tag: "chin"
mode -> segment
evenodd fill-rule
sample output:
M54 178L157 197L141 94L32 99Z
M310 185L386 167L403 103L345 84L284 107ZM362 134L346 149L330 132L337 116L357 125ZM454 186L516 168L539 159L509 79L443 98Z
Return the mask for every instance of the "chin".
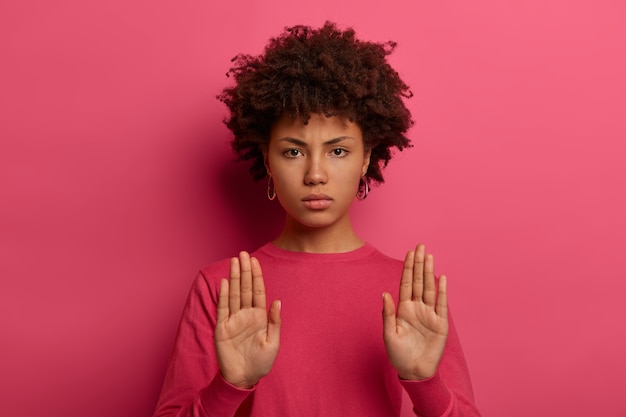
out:
M323 213L318 213L313 216L300 217L296 217L290 216L290 220L294 225L298 225L301 227L313 229L319 229L329 227L336 223L337 223L338 219L332 218L328 218L328 216L324 216Z
M287 221L293 225L299 227L313 228L317 229L317 228L330 226L335 222L331 219L323 213L313 213L313 215L310 213L306 215L302 216L293 216L287 213Z
M334 223L332 222L316 221L296 221L294 222L305 228L316 229L322 229L330 226Z

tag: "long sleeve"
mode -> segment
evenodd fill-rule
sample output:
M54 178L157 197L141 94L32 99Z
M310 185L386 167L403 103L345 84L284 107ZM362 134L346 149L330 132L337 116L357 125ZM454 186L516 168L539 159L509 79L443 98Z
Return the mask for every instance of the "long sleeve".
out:
M214 332L220 279L229 275L229 260L219 261L203 269L194 281L183 311L174 347L154 417L235 417L350 416L399 416L401 411L403 387L411 398L416 415L423 417L479 417L475 407L469 375L454 324L451 319L446 347L436 376L426 381L400 381L387 356L382 336L382 321L380 315L380 293L397 289L403 263L385 256L368 245L350 253L316 254L284 251L269 243L253 254L263 267L267 300L282 300L280 350L271 370L252 390L242 390L223 380L218 368L214 343Z
M233 416L254 390L244 390L233 386L224 380L218 370L214 347L213 330L215 323L215 308L216 292L210 288L208 282L203 274L199 273L188 296L179 326L177 337L164 382L161 394L154 416L159 417L210 417Z
M421 381L411 381L401 380L402 385L412 400L415 414L420 417L476 417L481 415L475 405L469 373L456 329L449 314L449 332L444 353L437 372L432 378Z

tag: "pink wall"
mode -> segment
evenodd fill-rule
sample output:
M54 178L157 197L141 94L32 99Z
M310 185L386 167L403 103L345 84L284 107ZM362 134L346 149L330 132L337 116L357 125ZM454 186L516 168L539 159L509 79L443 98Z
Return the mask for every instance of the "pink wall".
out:
M354 26L364 39L396 40L400 46L391 60L416 93L410 104L418 122L411 134L416 146L390 163L386 183L355 208L355 221L362 236L388 254L399 257L416 242L425 242L437 257L438 269L449 276L451 300L473 378L477 401L485 416L626 416L625 260L626 157L626 6L620 0L438 1L372 0L340 3L330 0L306 3L283 0L234 2L113 0L108 2L15 0L0 5L0 280L0 411L9 416L149 416L154 408L185 295L198 267L242 249L252 249L271 238L280 226L280 211L264 199L264 184L252 184L243 165L233 165L223 124L224 108L213 98L225 84L229 59L237 52L255 53L284 26L296 23L319 25L326 19Z

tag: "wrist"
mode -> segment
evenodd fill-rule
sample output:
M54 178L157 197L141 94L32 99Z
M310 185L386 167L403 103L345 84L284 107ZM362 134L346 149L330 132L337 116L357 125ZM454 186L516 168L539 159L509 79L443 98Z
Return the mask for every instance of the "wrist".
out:
M251 381L244 378L238 378L225 375L221 373L222 378L230 385L236 388L244 390L249 390L253 388L258 382L258 380L254 381Z
M398 371L398 376L401 380L414 381L419 381L426 380L431 378L435 375L436 371L436 369L431 373L422 373L407 371Z

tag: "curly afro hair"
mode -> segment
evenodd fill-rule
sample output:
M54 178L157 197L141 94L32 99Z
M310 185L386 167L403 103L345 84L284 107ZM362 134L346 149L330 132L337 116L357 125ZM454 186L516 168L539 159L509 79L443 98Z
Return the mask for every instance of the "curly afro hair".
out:
M353 29L339 30L334 23L326 22L323 27L316 29L301 25L286 28L280 36L271 39L263 54L256 56L241 54L232 59L233 66L226 75L235 79L235 85L224 89L217 98L228 106L231 115L224 122L234 135L232 146L242 160L252 160L250 171L256 181L266 176L262 150L268 143L272 126L283 114L302 118L305 124L313 113L345 117L358 124L362 131L366 149L371 150L370 165L365 177L367 183L384 181L381 171L392 157L391 148L403 149L412 145L404 133L414 124L410 113L404 104L403 98L410 98L413 94L385 59L396 47L395 42L377 43L357 40Z

